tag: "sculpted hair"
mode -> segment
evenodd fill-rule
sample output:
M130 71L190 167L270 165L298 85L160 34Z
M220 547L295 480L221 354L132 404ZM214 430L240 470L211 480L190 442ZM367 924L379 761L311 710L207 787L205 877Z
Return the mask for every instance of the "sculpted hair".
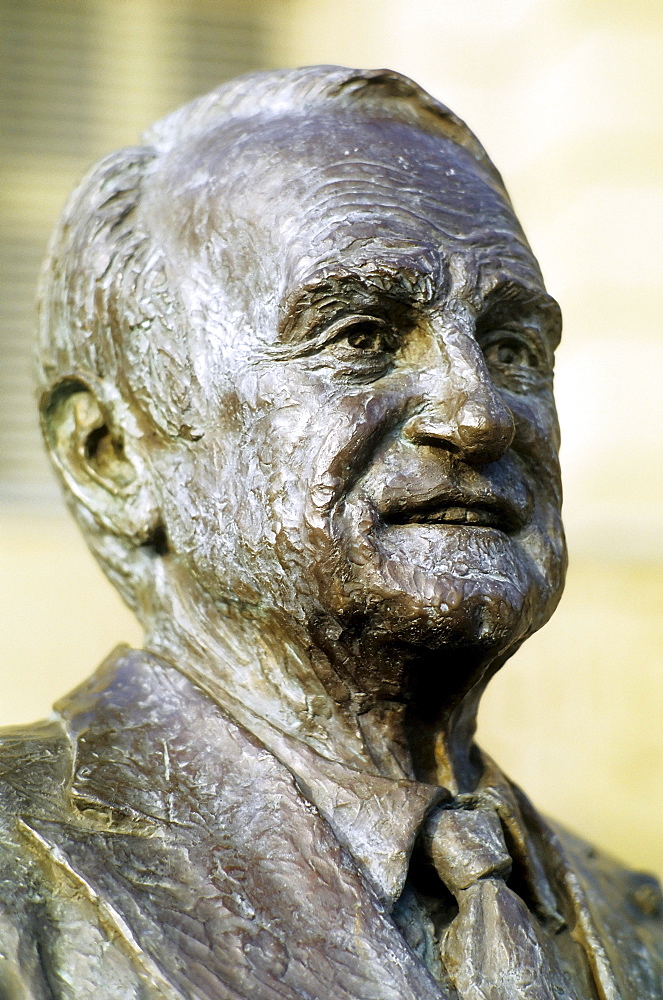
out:
M164 257L140 216L140 199L161 156L221 122L244 118L247 130L260 130L261 119L295 111L304 114L330 102L368 116L405 121L431 133L443 135L467 149L490 180L507 199L500 176L474 134L452 112L403 75L387 70L362 71L330 66L314 66L301 69L252 74L238 78L193 101L155 124L144 134L144 144L114 152L95 166L68 200L52 238L40 285L38 375L41 390L48 390L60 380L71 376L111 382L125 401L139 406L166 436L198 437L202 432L197 402L202 391L190 362L192 323L183 329Z

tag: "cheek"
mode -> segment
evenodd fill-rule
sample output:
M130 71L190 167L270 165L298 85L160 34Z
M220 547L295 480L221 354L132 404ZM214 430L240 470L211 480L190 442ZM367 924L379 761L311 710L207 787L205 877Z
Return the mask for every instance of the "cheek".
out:
M559 446L559 426L552 391L528 396L512 394L504 394L506 402L514 416L518 444L523 449L534 454L549 453L556 457Z
M364 391L340 398L326 412L324 422L319 425L320 434L312 440L309 454L307 520L311 527L327 528L330 518L341 500L345 497L370 465L375 453L401 419L403 406L400 395L389 392Z
M237 474L247 495L245 505L254 507L256 517L262 518L263 543L268 552L259 556L271 560L274 570L300 591L319 592L323 582L343 572L344 558L333 536L333 515L339 503L365 469L373 450L398 420L397 398L369 387L351 394L327 380L304 380L295 373L289 386L265 378L259 388L260 403L247 425L238 449L251 465ZM240 515L243 525L247 518L245 512Z
M528 469L532 481L539 494L549 491L551 502L561 507L561 483L559 457L560 433L552 392L535 397L524 397L510 394L506 401L514 416L516 431L513 447Z
M160 458L156 472L160 484L163 517L172 551L181 559L195 556L205 561L215 557L219 541L228 537L228 529L232 530L237 500L227 486L234 481L224 440L212 440L208 432L202 440L189 447L179 446Z
M557 604L562 591L567 563L565 539L561 517L562 499L561 471L559 461L559 427L553 398L551 393L536 398L518 399L512 406L516 427L514 449L523 465L535 499L534 518L521 537L520 542L536 570L541 590L541 595L537 618L537 628L547 620Z
M327 375L298 371L284 364L277 372L261 377L256 393L256 405L245 421L245 430L238 448L247 456L254 456L258 476L255 482L270 505L278 507L280 516L288 525L308 521L313 527L329 516L331 509L363 470L376 443L398 420L398 401L395 395L368 386L349 393L347 385L337 384Z

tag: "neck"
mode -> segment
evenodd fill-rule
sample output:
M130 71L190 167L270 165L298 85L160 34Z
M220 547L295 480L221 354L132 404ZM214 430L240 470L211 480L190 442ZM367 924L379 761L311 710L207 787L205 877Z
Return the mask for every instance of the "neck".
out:
M292 621L285 624L275 614L256 620L243 609L211 609L178 588L146 624L146 649L166 658L207 692L209 696L270 747L274 730L303 742L322 755L361 771L398 779L409 778L445 786L454 793L472 791L482 773L474 741L478 702L494 666L471 654L402 650L382 648L372 664L362 660L361 675L379 677L388 658L399 666L391 671L390 692L361 690L351 682L346 650L325 648L324 654ZM393 676L401 676L400 690L393 687Z

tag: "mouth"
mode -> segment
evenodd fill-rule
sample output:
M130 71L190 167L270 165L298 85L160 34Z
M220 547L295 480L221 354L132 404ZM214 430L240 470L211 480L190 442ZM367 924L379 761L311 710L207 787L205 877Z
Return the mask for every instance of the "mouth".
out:
M527 514L509 500L499 497L462 497L456 495L436 498L422 503L413 502L406 500L389 506L392 508L381 513L386 524L425 524L458 525L480 528L496 529L511 534L521 529L527 521Z

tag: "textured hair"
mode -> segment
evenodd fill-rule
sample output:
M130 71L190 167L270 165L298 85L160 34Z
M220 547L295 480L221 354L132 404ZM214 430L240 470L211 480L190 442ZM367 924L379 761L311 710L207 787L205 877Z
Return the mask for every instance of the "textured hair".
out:
M94 167L70 197L51 240L40 284L38 376L42 392L68 376L109 381L127 403L138 405L167 436L197 437L201 387L190 364L192 325L182 324L162 247L157 244L140 214L141 199L160 160L195 136L224 123L243 121L247 132L258 131L265 119L295 113L304 115L335 104L366 117L406 122L432 134L440 134L468 150L491 183L507 197L500 176L477 139L462 121L410 79L388 70L355 70L331 66L313 66L299 69L250 74L232 80L162 119L145 133L142 145L114 152Z

